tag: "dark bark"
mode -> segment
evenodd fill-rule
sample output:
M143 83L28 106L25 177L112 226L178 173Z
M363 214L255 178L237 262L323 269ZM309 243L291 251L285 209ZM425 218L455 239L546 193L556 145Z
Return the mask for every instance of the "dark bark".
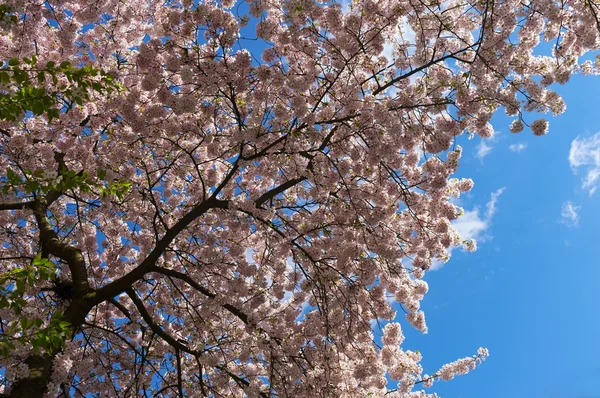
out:
M28 378L17 381L14 385L9 395L5 395L6 397L25 398L35 398L42 397L46 389L51 376L51 368L53 356L47 354L45 355L34 355L27 358L24 362L30 367L30 375Z
M40 355L31 355L23 361L30 367L30 373L29 377L16 381L13 385L10 393L0 397L23 398L42 398L51 380L52 370L52 362L57 352ZM65 311L63 315L63 319L71 324L71 332L75 333L83 323L87 314L93 307L88 299L75 299L70 304Z

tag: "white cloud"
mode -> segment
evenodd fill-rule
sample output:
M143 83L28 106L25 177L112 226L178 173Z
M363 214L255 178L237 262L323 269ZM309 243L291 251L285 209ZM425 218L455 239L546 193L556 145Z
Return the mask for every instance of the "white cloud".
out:
M583 138L577 137L571 144L569 155L569 161L571 168L575 174L582 168L585 174L583 178L582 188L588 190L591 196L596 191L600 176L600 133L597 133L591 137Z
M497 142L503 138L502 134L498 131L494 130L491 136L487 138L481 138L476 148L475 157L479 159L483 164L483 159L490 154L494 147ZM469 139L476 137L474 133L470 133Z
M571 227L578 225L579 221L579 211L582 207L574 205L571 201L566 201L568 202L563 203L561 210L561 218L560 222Z
M466 211L456 220L452 224L453 228L456 230L463 240L468 240L475 239L476 241L483 242L491 238L488 231L491 226L493 217L497 211L497 203L500 196L505 190L505 186L491 193L490 199L485 206L485 212L481 215L481 210L478 206L472 210ZM435 261L429 269L433 270L439 269L445 264L441 261ZM453 248L451 247L447 250L451 253Z
M499 196L503 193L506 188L507 187L503 187L492 193L489 202L487 202L486 207L486 212L485 216L487 220L491 220L491 219L496 212L496 204Z
M490 138L482 139L476 147L476 151L475 155L482 163L484 158L491 152L495 143L497 143L500 137L500 133L498 131L494 131L493 135Z
M463 239L472 239L481 238L488 228L488 223L485 217L481 217L479 207L469 211L465 211L456 221L451 224Z
M341 0L340 3L342 8L342 12L345 14L350 11L350 6L351 0Z
M487 156L491 151L492 147L488 145L487 144L486 142L482 140L477 146L476 149L476 157L481 161L483 161L483 158Z
M516 144L512 144L509 146L509 150L513 152L517 152L518 153L527 148L527 144L522 143L518 143Z
M491 193L489 201L485 205L485 211L482 215L479 206L469 211L465 211L463 215L453 222L452 225L457 232L458 232L462 239L466 240L475 239L483 242L491 237L486 233L491 225L493 217L497 211L497 204L499 196L504 192L505 187L503 187Z

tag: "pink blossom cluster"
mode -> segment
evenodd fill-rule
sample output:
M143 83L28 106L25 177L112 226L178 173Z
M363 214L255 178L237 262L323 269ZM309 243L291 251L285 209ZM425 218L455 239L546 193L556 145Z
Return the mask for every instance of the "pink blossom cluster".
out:
M440 379L445 381L453 379L457 375L463 375L474 369L476 365L486 359L489 354L488 350L484 348L478 348L478 355L473 357L460 359L448 364L444 365L436 374Z

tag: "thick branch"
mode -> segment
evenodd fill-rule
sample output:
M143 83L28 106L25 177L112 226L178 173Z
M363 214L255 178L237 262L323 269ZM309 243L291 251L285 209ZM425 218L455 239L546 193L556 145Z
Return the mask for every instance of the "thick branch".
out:
M170 229L165 234L158 242L152 251L137 267L127 274L110 283L97 291L94 297L94 302L97 304L120 294L124 292L138 280L142 278L146 273L150 272L164 252L180 233L188 227L191 223L211 209L216 208L226 209L229 202L220 200L214 198L210 198L195 207L183 217Z
M274 197L279 194L303 181L307 179L307 177L303 176L288 181L266 192L255 200L256 207L259 208L266 202Z
M28 202L24 202L6 203L1 203L0 206L0 211L3 210L21 210L31 206L32 203L35 203L31 201Z
M80 250L72 246L60 242L58 234L54 230L46 214L47 208L47 204L41 200L36 200L36 202L31 206L40 231L40 238L42 249L59 258L67 262L72 276L75 298L82 298L88 293L89 289L87 270L84 258Z

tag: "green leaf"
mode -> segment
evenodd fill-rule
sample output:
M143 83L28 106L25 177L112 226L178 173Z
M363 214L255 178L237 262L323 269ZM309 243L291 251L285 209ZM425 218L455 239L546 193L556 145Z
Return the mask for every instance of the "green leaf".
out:
M5 296L3 295L4 296L0 297L0 309L8 308L10 305L10 304Z
M17 279L15 282L16 290L15 288L16 292L20 295L23 295L25 292L25 281L22 279Z
M67 321L62 320L58 322L59 329L63 330L69 330L71 323Z
M60 113L59 114L59 110L54 108L52 108L47 111L48 118L50 121L55 118L58 118Z

